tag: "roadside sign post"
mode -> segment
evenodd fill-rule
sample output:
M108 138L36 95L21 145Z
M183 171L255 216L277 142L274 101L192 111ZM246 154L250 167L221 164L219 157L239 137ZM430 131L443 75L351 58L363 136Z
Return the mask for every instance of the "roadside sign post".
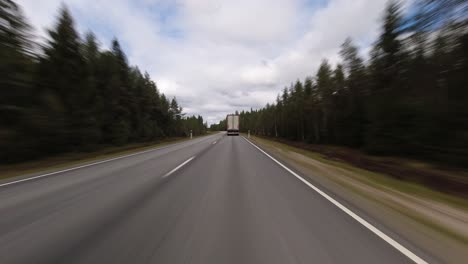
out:
M191 129L190 131L190 139L192 139L193 138L192 131Z
M250 138L250 130L248 130L248 138Z

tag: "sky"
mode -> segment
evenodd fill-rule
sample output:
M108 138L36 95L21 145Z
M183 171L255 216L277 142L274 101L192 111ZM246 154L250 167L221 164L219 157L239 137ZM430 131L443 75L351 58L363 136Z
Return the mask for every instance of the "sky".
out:
M379 35L383 11L387 0L171 0L18 0L25 14L35 29L38 39L43 39L47 36L46 29L53 27L57 17L57 10L64 2L70 10L80 33L92 31L98 36L102 49L109 48L112 38L117 37L125 51L131 65L136 65L143 71L147 71L156 82L159 89L169 97L175 96L186 114L202 115L209 124L215 123L236 110L256 109L275 101L277 94L285 87L299 79L315 75L322 60L326 58L334 65L340 61L338 53L340 46L347 37L351 37L361 50L361 55L365 57L372 44Z

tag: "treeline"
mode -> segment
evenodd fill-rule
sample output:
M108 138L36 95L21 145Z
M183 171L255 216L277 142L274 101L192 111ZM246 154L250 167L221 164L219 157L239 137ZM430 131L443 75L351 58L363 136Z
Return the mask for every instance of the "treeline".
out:
M91 32L81 37L75 28L73 19L66 7L61 7L55 27L48 31L47 43L43 45L34 44L32 31L17 4L9 0L0 0L0 150L0 163L19 161L46 155L70 151L92 150L104 145L121 145L133 142L152 141L163 137L186 136L191 129L195 135L206 133L206 127L201 116L184 117L182 110L175 98L170 99L160 92L148 73L142 73L136 66L130 66L119 42L114 38L110 50L102 50L96 37Z
M317 144L330 144L361 148L372 154L410 156L463 166L468 166L468 2L458 0L421 0L416 2L410 17L403 17L399 3L393 2L388 4L383 20L382 31L371 52L367 62L361 57L357 46L349 38L342 44L340 54L343 62L334 67L324 60L321 64L315 76L306 78L303 82L299 80L284 89L278 96L276 101L259 110L244 111L240 113L240 127L243 132L249 130L254 134L277 137Z
M225 119L222 120L221 119L219 123L211 124L209 129L212 131L225 131L227 128L227 120ZM235 113L238 114L238 112Z

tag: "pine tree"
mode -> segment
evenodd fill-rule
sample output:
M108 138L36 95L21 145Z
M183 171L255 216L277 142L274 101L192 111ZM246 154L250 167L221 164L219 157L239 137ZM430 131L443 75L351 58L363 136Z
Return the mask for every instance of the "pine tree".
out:
M100 54L99 45L95 36L92 32L88 32L85 37L85 40L82 46L82 54L84 59L85 69L85 82L83 85L84 92L87 93L86 97L82 103L81 107L85 115L81 131L83 135L83 144L98 144L102 139L102 133L100 124L101 118L100 114L103 110L103 96L100 94L98 84L98 73L97 68Z
M396 2L391 2L387 7L384 19L383 31L374 49L371 64L371 78L373 82L371 86L371 95L368 100L369 126L366 137L366 149L373 153L391 153L401 149L404 139L397 136L404 134L403 130L407 127L409 121L405 115L406 110L402 107L400 99L406 85L402 76L403 65L401 43L399 39L401 22L400 7Z
M323 60L320 66L316 76L317 82L317 88L320 104L320 123L319 125L321 130L320 133L323 141L329 142L330 123L330 119L332 114L333 101L332 103L333 90L332 73L331 68L327 60Z
M45 57L41 58L39 69L39 84L42 90L46 93L48 98L47 104L50 110L54 112L51 122L55 128L50 130L55 136L57 150L70 148L81 145L88 141L93 135L88 134L88 131L84 132L88 126L89 109L86 106L93 92L86 84L86 72L85 61L81 52L81 44L79 36L74 27L74 22L67 8L63 6L60 11L59 17L56 25L54 29L48 31L50 40L44 50Z
M342 144L343 144L355 147L360 147L363 143L364 131L366 122L365 109L365 99L368 94L368 80L365 67L362 60L358 54L358 48L353 43L351 39L347 38L341 47L340 55L342 56L344 64L344 70L347 74L344 85L345 87L344 95L347 97L342 102L345 112L342 116L343 120L343 129L347 131L342 136Z
M38 144L34 137L34 131L37 131L37 126L35 121L41 114L38 108L39 103L35 95L33 80L33 73L34 59L31 51L33 44L31 38L30 26L26 21L19 6L12 1L6 0L0 0L0 95L0 150L0 160L7 161L13 161L30 158L38 155L33 146Z
M294 86L294 106L295 104L294 110L296 114L294 115L296 123L296 133L295 137L297 141L298 140L304 141L305 139L305 127L304 123L305 123L304 117L305 101L305 97L303 84L298 80L297 80Z

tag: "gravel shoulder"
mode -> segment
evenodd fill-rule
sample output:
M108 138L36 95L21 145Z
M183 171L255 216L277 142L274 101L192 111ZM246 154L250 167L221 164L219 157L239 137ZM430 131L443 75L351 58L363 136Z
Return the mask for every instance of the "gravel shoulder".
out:
M468 202L464 199L437 192L416 184L403 181L385 175L354 167L348 164L327 159L323 156L317 153L289 146L285 144L252 136L251 140L298 171L351 205L360 211L405 239L410 243L419 247L423 250L432 254L443 263L461 263L468 258Z

